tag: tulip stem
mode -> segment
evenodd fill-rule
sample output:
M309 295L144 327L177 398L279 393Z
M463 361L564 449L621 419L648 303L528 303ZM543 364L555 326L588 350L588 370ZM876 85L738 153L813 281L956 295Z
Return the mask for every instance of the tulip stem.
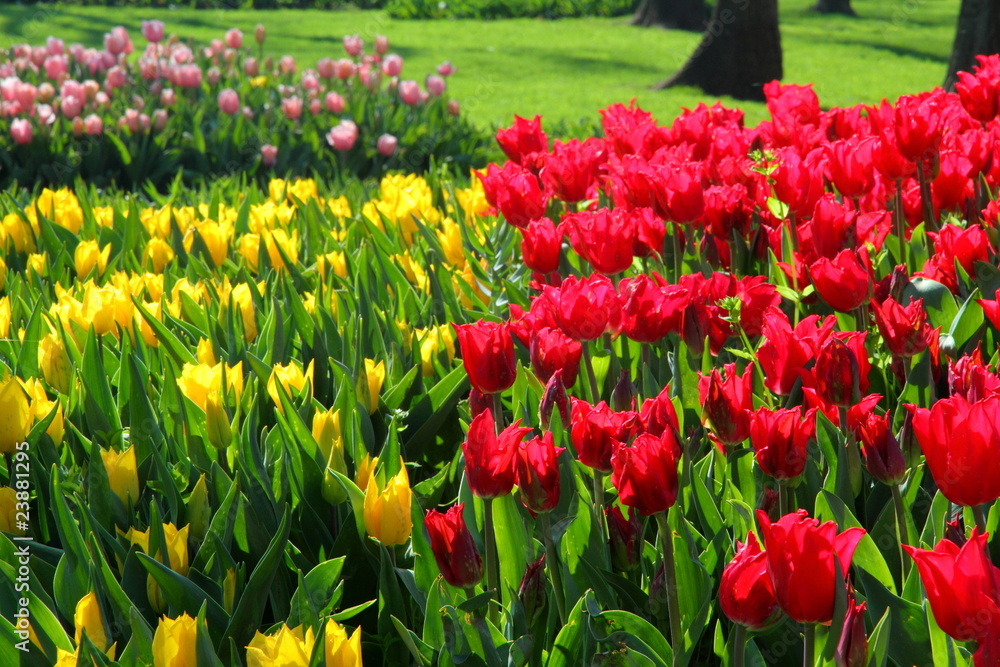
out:
M898 237L899 251L899 257L898 261L905 266L909 266L907 257L908 245L905 238L905 228L906 222L903 208L902 189L902 179L896 181L896 191L894 197L894 210L895 232Z
M909 544L909 538L905 510L899 485L890 485L897 527L897 533L902 572L904 579L909 573L909 559L905 558L903 544Z
M780 516L785 516L790 512L789 503L789 490L787 480L781 479L777 481L779 504L779 510Z
M486 558L487 587L492 591L496 605L489 605L489 619L494 626L499 627L499 617L498 608L501 603L501 597L499 587L499 566L493 516L493 498L484 498L483 502L484 508L484 534Z
M987 529L987 522L984 503L972 506L972 510L976 525L980 533L986 533Z
M811 623L806 623L804 627L803 638L803 667L813 667L815 664L815 624Z
M933 232L939 231L938 221L934 215L934 209L930 183L926 176L924 165L924 161L921 159L916 162L918 175L919 189L921 196L922 209L927 229Z
M590 400L591 404L596 404L600 398L595 371L594 371L592 359L588 342L582 341L582 353L584 364L587 374L591 393Z
M503 410L503 406L502 397L500 392L495 392L491 394L493 405L493 413L495 424L495 428L497 435L505 429L505 420Z
M553 588L557 611L562 625L566 625L565 594L563 589L560 562L553 538L549 512L543 512L541 516L543 537L546 549L546 567L549 571Z
M745 625L738 623L735 626L733 641L733 667L744 667L745 661L745 654L747 634Z
M607 519L604 511L605 507L604 479L605 473L595 468L593 480L593 497L600 536L601 541L605 547L604 551L606 560L610 567L610 554L608 550L609 531L607 524Z
M673 230L671 234L673 246L674 278L674 284L678 283L682 275L683 267L683 253L680 235L681 226L675 222L673 226Z
M643 399L653 398L654 394L654 389L651 385L651 381L653 377L652 368L652 348L650 343L641 343L641 365L638 372L640 373L643 395Z
M682 633L677 586L672 535L667 516L668 510L654 514L657 522L663 557L663 562L671 639L670 643L673 653L673 665L681 664L677 656L682 649Z

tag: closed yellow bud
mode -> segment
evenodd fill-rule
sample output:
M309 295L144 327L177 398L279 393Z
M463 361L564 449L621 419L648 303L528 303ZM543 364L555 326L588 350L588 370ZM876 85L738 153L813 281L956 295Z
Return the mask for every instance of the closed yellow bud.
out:
M16 444L23 441L26 437L33 420L33 416L26 392L16 377L12 376L0 381L0 414L3 418L0 422L0 454L13 454L16 450Z
M371 415L378 410L380 392L385 379L385 365L383 361L376 362L371 359L365 359L365 367L369 404L368 408Z
M65 434L65 428L63 411L61 403L44 399L32 401L31 408L35 421L40 421L48 417L51 412L56 411L46 430L46 432L55 444L61 444Z
M135 319L142 337L147 346L152 347L159 347L159 342L153 329L145 317L136 308L135 313ZM144 303L143 306L148 313L156 320L162 322L162 309L160 301L151 303Z
M206 398L206 427L210 444L217 449L224 450L232 444L232 431L229 417L226 410L224 402L219 391L212 391Z
M8 487L0 487L0 532L5 532L15 535L22 536L27 533L27 529L19 526L17 514L17 499L15 489Z
M107 474L111 491L120 498L123 504L128 508L139 499L139 488L135 450L130 446L121 453L111 450L102 450L101 455Z
M291 667L300 665L304 666L308 665L315 641L314 633L310 627L303 632L303 625L291 630L287 625L283 625L276 634L270 636L264 635L258 631L247 647L247 667Z
M356 628L349 638L345 629L333 619L329 619L326 624L324 649L325 659L325 667L362 667L361 644L361 627Z
M0 256L0 290L3 290L6 284L7 272L8 269L5 261Z
M336 477L330 473L330 469L345 476L348 474L344 453L344 443L340 428L339 411L332 410L326 411L319 411L314 414L312 428L312 434L317 443L326 462L322 490L323 497L331 504L338 504L346 500L347 496L345 491Z
M223 607L227 613L231 613L233 609L235 600L236 576L235 570L231 568L227 570L223 583Z
M96 647L102 651L106 650L109 645L107 633L96 594L92 590L81 598L76 605L74 614L75 636L75 644L79 647L84 631Z
M220 267L225 261L228 254L229 243L234 231L232 225L223 224L213 221L205 221L198 226L196 230L209 252L215 267ZM186 248L190 250L191 243L185 243Z
M398 473L388 481L384 489L380 487L375 474L369 476L364 503L364 521L367 533L386 546L403 544L409 539L412 529L411 510L412 494L405 466L401 466Z
M147 243L146 247L143 254L143 259L153 273L162 273L167 264L173 260L175 256L174 250L168 242L159 238L151 238Z
M249 286L244 283L234 287L230 294L230 298L233 305L237 310L242 319L244 330L245 339L249 343L253 341L257 332L257 328L255 319L254 306Z
M373 474L378 464L379 457L372 457L366 452L361 460L357 463L356 476L356 485L361 489L366 489L370 478Z
M197 620L185 613L175 619L164 617L160 620L154 635L152 647L154 667L197 667Z
M83 222L83 211L75 194L68 188L61 188L55 191L45 188L36 200L31 208L31 213L40 214L56 224L65 228L74 234L78 234Z
M43 278L47 272L47 253L30 254L27 261L27 269L29 274L33 274Z
M177 379L177 383L183 395L207 412L207 398L213 392L221 392L223 388L223 375L225 373L226 389L234 391L237 398L242 394L243 386L242 362L238 362L235 366L227 368L222 362L215 365L185 363L182 369L181 377Z
M200 339L197 345L196 356L199 362L199 363L210 366L214 366L217 362L213 346L210 340L206 339Z
M72 382L73 366L61 337L55 333L49 333L38 343L38 362L45 380L49 385L62 393L68 393Z
M287 256L290 262L297 263L298 257L298 232L294 230L290 236L284 229L277 229L273 231L265 231L263 235L266 247L272 267L276 270L281 270L285 268L285 263L282 253Z
M346 278L348 274L346 260L346 253L334 251L328 253L317 255L317 269L320 274L325 274L328 267L337 275L341 277Z
M93 240L89 240L79 242L74 252L74 264L78 277L82 279L87 276L96 268L98 274L103 274L107 266L109 260L111 248L110 243L101 249L97 241Z
M77 654L61 648L57 648L57 660L54 667L78 667Z
M149 529L141 532L131 528L128 533L128 538L132 543L137 545L146 553L182 576L187 576L189 569L189 560L187 542L190 526L178 530L174 524L163 524L162 529L167 551L167 555L165 564L163 555L158 549L155 554L150 554L150 533ZM158 611L165 609L166 603L154 578L150 574L147 578L147 597L152 607Z
M10 300L8 296L0 297L0 338L6 338L9 336L11 320L12 315L11 310Z
M284 414L276 382L279 382L292 399L309 383L311 396L314 371L314 365L312 361L303 373L301 365L294 361L286 365L276 364L268 381L267 390L279 411Z
M207 485L205 479L205 475L201 474L190 495L187 502L187 514L191 537L196 541L202 541L209 527L212 514L212 509L208 497Z
M9 213L3 219L3 225L5 232L5 239L4 247L7 248L12 244L16 253L30 253L36 251L35 235L30 225L17 213Z

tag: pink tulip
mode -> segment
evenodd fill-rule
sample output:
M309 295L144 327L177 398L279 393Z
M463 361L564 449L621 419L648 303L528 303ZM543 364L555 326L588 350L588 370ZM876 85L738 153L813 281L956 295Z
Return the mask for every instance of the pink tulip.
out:
M160 76L160 61L156 58L141 58L139 61L139 69L141 78L146 81L156 81Z
M63 40L52 36L46 37L46 47L47 53L51 56L62 55L65 49Z
M262 24L257 24L254 31L255 39L258 45L262 45L264 43L266 36L266 27Z
M350 35L343 38L343 45L347 53L352 56L357 57L362 53L364 44L363 40L357 35Z
M33 137L33 129L30 121L26 119L16 119L11 123L10 130L12 139L19 145L24 145L30 143Z
M103 131L103 122L100 116L93 114L89 114L84 120L85 131L89 135L100 135Z
M194 64L181 65L176 69L177 81L177 85L186 88L196 88L201 86L202 82L202 70L198 65Z
M297 120L301 117L303 108L303 102L298 96L293 96L282 100L281 105L283 113L291 120Z
M444 93L446 85L445 81L441 76L435 75L429 75L426 80L426 86L429 93L436 96L440 96Z
M210 67L206 74L207 81L210 87L217 86L221 78L221 73L218 67Z
M283 55L279 61L279 67L282 73L282 74L291 75L295 74L297 67L294 58L290 55Z
M353 147L358 137L358 127L353 121L345 119L331 129L327 135L327 140L330 145L337 150L342 151L348 151Z
M110 101L110 99L107 93L103 91L100 91L95 94L94 99L94 104L98 107L104 107L108 105Z
M84 124L83 119L78 116L73 118L72 125L72 133L75 137L79 137L83 135L85 128Z
M374 46L376 54L383 55L387 53L389 48L389 42L387 37L383 35L376 35L374 42Z
M350 59L342 58L335 62L335 71L338 79L345 80L354 76L356 69L355 65Z
M112 90L124 86L127 81L127 77L126 70L122 67L116 66L108 70L105 82L106 90Z
M456 100L449 100L447 106L447 110L450 115L454 116L458 116L460 112L460 103Z
M302 77L301 84L303 88L308 91L315 91L319 89L321 84L314 74L311 72L305 72Z
M398 88L400 97L404 103L411 106L415 106L420 100L420 88L418 82L411 80L405 80L400 82Z
M225 45L232 49L240 49L243 44L243 34L238 28L230 28L225 35Z
M330 79L334 77L336 72L336 66L334 61L329 58L321 58L317 64L317 69L319 76L325 79Z
M322 110L322 103L318 98L314 98L309 101L309 110L312 115L318 115Z
M332 91L325 96L324 101L325 108L332 113L339 114L345 108L345 102L343 97L336 92Z
M74 119L78 117L82 110L82 103L76 96L63 97L60 107L60 110L64 117L70 119Z
M403 64L403 59L399 56L395 54L389 54L384 59L381 66L383 73L391 77L398 76L401 72Z
M85 61L86 48L82 44L78 43L73 43L68 49L70 54L76 62L81 63Z
M126 29L122 26L117 26L104 36L104 43L106 51L113 56L117 56L121 54L127 55L133 52L134 47L128 34Z
M225 44L222 39L216 38L210 41L209 47L209 51L211 56L216 56L222 53L225 48Z
M160 104L164 107L173 106L177 100L175 91L171 88L167 88L162 91L160 95Z
M380 136L377 141L377 149L380 154L386 157L391 156L396 150L398 142L397 138L393 135L387 133Z
M67 79L61 84L59 93L62 98L71 97L75 97L82 101L85 101L87 97L87 92L84 85L73 79Z
M151 43L158 43L163 40L165 31L165 25L162 21L156 20L142 20L142 33L146 40Z
M225 88L218 95L218 104L221 111L228 115L235 115L240 109L240 102L238 93L234 90L230 88Z
M35 67L41 67L48 56L49 55L46 48L41 46L33 47L31 52L30 59L32 63Z
M437 66L437 73L443 77L447 77L454 73L455 69L449 61L445 61L445 62Z
M22 107L22 108L29 109L34 105L37 95L37 89L33 84L20 82L17 86L16 91L16 98Z
M52 107L47 104L38 104L34 109L40 125L50 125L54 123L56 119L56 115Z
M152 124L155 130L158 132L162 131L166 126L168 119L168 114L166 110L162 109L157 109L153 112L152 119ZM140 124L143 123L142 119L146 114L142 114L140 117ZM148 128L148 121L145 126Z
M45 103L50 103L55 98L56 92L54 87L48 82L42 82L38 87L38 101Z
M253 57L248 57L250 58L245 59L243 64L244 70L247 76L251 77L255 77L259 75L259 64L257 59Z
M262 163L264 167L271 167L275 166L277 160L278 150L276 146L269 144L264 144L261 148Z
M49 55L44 62L44 67L47 77L54 80L59 78L67 73L68 66L68 62L66 57L62 55Z

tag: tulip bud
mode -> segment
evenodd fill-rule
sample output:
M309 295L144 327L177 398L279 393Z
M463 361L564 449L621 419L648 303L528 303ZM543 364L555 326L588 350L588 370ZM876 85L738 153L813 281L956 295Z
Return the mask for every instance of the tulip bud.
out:
M849 346L841 340L833 338L823 347L818 356L814 367L814 371L820 395L829 402L839 407L849 407L858 403L861 397L859 361Z
M324 476L322 492L325 500L332 504L338 504L347 499L345 491L336 477L330 473L330 469L345 476L348 474L344 453L344 442L340 430L339 411L332 410L326 411L320 411L315 414L313 420L312 432L323 456L327 461Z
M73 374L73 367L61 338L57 333L49 333L38 343L38 361L45 381L52 387L62 393L67 394L70 388Z
M531 627L545 604L547 593L547 582L544 571L545 554L535 563L529 563L523 576L518 589L518 596L524 608L527 626Z
M190 495L187 504L187 515L192 539L197 542L201 542L206 534L210 524L212 515L212 509L208 497L207 485L205 479L205 475L201 474Z
M197 665L197 620L185 613L174 619L166 617L161 618L154 634L152 645L153 661L155 665L173 666L192 665Z
M630 572L639 566L642 546L642 524L639 512L635 510L630 510L628 520L624 516L619 505L604 509L608 526L610 551L613 565L616 571Z
M471 388L469 398L470 415L474 418L486 410L492 410L493 404L492 394L485 394L474 387Z
M907 467L900 444L891 431L892 414L887 412L882 418L870 412L862 423L855 429L868 471L875 479L887 485L896 485L902 482L906 475Z
M618 412L635 410L636 405L637 389L630 379L629 374L627 370L621 370L619 379L613 390L611 403L612 409Z
M661 561L650 583L648 599L649 611L657 619L666 619L668 615L667 586L664 565Z
M868 643L865 626L865 619L866 601L856 606L852 600L848 607L842 631L835 650L834 659L836 667L866 667L868 655Z
M109 645L108 632L101 611L99 602L96 595L93 591L89 591L76 604L74 615L75 636L74 643L79 646L84 632L94 645L101 651L106 651Z
M361 387L362 392L367 389L368 404L367 405L369 414L373 414L378 410L379 404L379 396L385 377L385 364L383 360L377 363L372 359L365 359L365 385Z
M546 431L543 436L534 438L522 443L519 447L515 461L515 475L522 503L534 514L544 513L555 509L559 502L560 490L560 474L558 460L565 448L554 446L552 432Z
M767 568L766 556L761 550L755 535L749 532L746 544L737 543L737 551L732 560L725 568L720 581L719 600L721 608L727 617L734 622L755 630L763 629L773 624L781 614Z
M967 541L963 518L963 516L960 512L953 520L946 522L945 527L944 539L949 540L959 547L962 547Z
M17 511L17 492L14 488L8 487L0 487L0 532L4 532L19 536L24 536L27 532L27 528L23 526L23 522L18 522Z
M119 453L114 450L102 450L101 455L108 479L110 489L128 509L139 497L139 487L135 452L133 447L129 446L125 451Z
M481 581L483 576L483 567L481 557L465 521L463 513L464 503L450 507L445 513L428 510L425 521L433 553L440 570L446 581L453 586L461 588L471 588Z
M234 569L230 568L226 572L222 585L223 591L223 606L227 613L231 613L233 608L235 599L236 577L236 573Z
M257 24L254 32L256 43L261 46L264 42L266 37L266 30L264 24Z
M543 429L548 430L553 408L558 408L563 429L571 425L571 404L562 380L562 369L553 372L546 385L539 409L539 419Z
M229 418L220 391L211 391L206 398L206 428L210 444L220 450L225 450L232 444L233 436Z
M364 523L368 534L386 546L399 545L403 544L409 539L412 529L410 513L412 501L412 494L406 469L401 463L398 473L382 487L377 480L375 474L369 475L364 502Z

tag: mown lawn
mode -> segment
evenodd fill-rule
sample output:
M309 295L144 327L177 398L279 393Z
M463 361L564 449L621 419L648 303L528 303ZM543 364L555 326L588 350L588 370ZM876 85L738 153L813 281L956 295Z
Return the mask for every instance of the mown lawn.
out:
M51 34L97 46L106 30L119 23L135 31L136 44L144 43L138 31L142 18L157 18L166 22L169 30L206 40L235 25L249 34L259 21L268 26L268 53L296 55L302 66L312 66L319 57L341 55L340 38L349 33L389 35L394 50L407 58L404 73L420 79L442 60L451 60L460 70L451 82L452 92L472 119L484 125L508 124L514 115L542 114L548 122L594 119L599 108L633 98L664 121L684 107L711 100L694 88L655 92L649 88L681 65L700 37L689 33L632 27L623 19L593 19L481 21L398 21L378 11L280 11L113 8L60 5L16 6L5 4L0 19L0 46L25 41L38 44ZM781 3L786 82L814 84L825 107L868 103L928 89L943 81L959 0L854 0L860 18L824 17L808 11L814 0L785 0ZM751 123L767 114L762 104L726 102L744 107Z

